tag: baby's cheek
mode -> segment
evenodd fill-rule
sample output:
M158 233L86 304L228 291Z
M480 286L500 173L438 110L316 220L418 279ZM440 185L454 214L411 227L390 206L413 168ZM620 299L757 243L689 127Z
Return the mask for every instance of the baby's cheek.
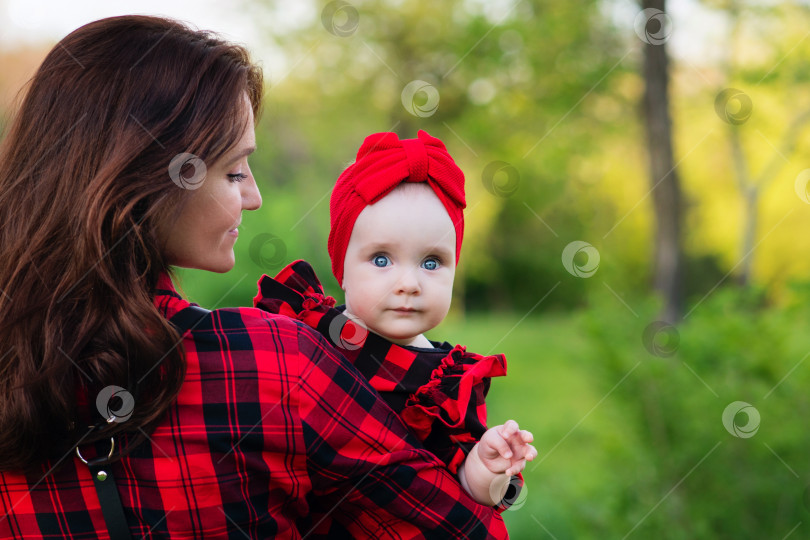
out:
M359 293L354 289L350 292L347 291L346 298L346 302L347 310L353 315L359 318L367 326L374 325L376 319L373 307L377 302L367 294Z
M442 319L446 316L452 303L452 279L450 284L445 288L440 307L442 312Z

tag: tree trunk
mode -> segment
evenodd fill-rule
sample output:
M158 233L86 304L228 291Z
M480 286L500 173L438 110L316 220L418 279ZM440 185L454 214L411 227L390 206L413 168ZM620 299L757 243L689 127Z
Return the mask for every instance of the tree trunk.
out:
M756 237L758 216L759 190L756 186L750 186L744 193L744 226L741 244L742 259L739 280L740 285L746 287L750 284L753 271L753 254Z
M648 141L650 177L655 214L657 223L655 239L654 286L663 296L664 306L660 319L672 323L678 322L682 315L683 305L682 290L683 258L681 241L682 197L677 172L674 164L668 94L668 59L665 43L654 45L647 42L644 46L644 69L645 91L643 99L643 109ZM665 0L642 0L642 9L653 8L665 12Z
M732 160L738 189L743 199L743 227L740 239L740 269L736 279L741 286L746 287L752 282L755 251L754 250L759 218L759 202L762 194L779 174L786 162L786 156L790 156L795 150L795 146L803 128L810 120L810 110L806 110L795 117L784 133L778 150L774 152L770 160L756 178L752 177L742 143L740 133L740 126L729 124L728 129Z
M743 149L738 126L729 124L729 139L731 147L731 152L738 188L743 199L743 227L740 241L741 267L737 277L738 283L744 287L748 285L751 278L753 261L753 256L752 252L756 234L758 211L759 189L752 179L747 160Z

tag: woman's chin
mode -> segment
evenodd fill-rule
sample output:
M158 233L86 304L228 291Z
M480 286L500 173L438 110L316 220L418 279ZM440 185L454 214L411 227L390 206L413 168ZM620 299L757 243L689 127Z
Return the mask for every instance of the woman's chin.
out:
M213 272L216 273L226 273L233 269L235 265L235 259L232 252L228 258L227 256L220 258L191 261L187 261L184 263L175 264L174 266Z
M210 271L217 273L226 273L230 271L234 268L235 264L235 260L232 256L228 261L224 261L221 263L211 267Z

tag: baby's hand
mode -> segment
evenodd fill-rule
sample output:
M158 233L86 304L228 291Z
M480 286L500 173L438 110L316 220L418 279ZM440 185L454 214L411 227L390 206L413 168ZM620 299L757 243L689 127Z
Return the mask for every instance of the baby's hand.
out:
M520 473L525 467L527 462L533 460L538 454L535 448L530 444L533 440L533 435L528 431L519 429L517 422L509 419L505 424L490 428L482 436L478 444L478 454L481 461L490 472L497 474L503 473L510 476Z

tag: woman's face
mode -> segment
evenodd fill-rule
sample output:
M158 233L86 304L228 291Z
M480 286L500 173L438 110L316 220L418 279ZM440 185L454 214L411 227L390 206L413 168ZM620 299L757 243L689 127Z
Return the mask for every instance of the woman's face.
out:
M243 111L243 117L246 128L239 141L218 162L206 165L207 173L201 183L187 184L196 187L188 195L176 220L169 225L159 227L159 235L164 246L168 263L173 266L199 269L222 273L231 270L235 262L233 247L238 237L238 227L241 223L243 210L255 210L261 206L261 197L248 164L248 157L255 149L254 119L252 109L246 96Z

